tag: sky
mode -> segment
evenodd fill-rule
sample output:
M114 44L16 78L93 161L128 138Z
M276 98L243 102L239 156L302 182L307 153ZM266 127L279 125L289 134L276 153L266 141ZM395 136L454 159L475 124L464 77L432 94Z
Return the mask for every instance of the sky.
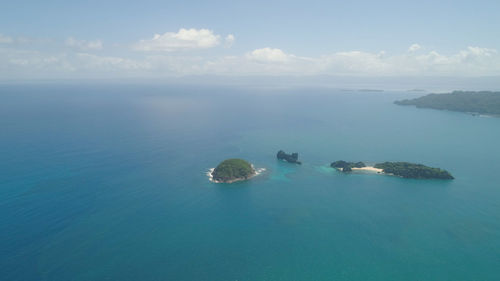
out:
M153 0L135 1L49 1L18 0L4 2L0 11L0 80L143 78L156 78L204 75L231 76L319 76L323 75L365 77L467 77L500 76L500 1L271 1L157 1Z

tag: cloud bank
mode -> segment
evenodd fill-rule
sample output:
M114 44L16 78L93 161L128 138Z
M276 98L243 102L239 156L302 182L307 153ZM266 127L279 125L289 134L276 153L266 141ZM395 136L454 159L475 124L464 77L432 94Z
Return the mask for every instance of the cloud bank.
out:
M0 34L0 75L3 79L72 78L117 78L128 77L151 78L188 75L213 75L230 76L267 75L271 76L288 75L300 76L323 75L380 77L385 76L448 76L459 77L500 76L500 55L496 49L474 46L467 47L450 54L445 54L435 50L429 50L416 43L399 53L389 54L383 51L377 52L368 52L360 50L350 50L333 52L317 56L299 56L277 47L263 47L238 53L228 49L235 41L235 36L231 34L222 36L208 29L182 29L178 31L155 35L152 39L140 40L128 45L109 45L105 51L100 40L86 41L71 37L60 43L60 48L47 51L48 47L42 44L57 44L52 41L42 40L18 40ZM218 46L222 47L213 52L208 50ZM189 52L189 50L206 50L203 52Z
M13 43L14 40L11 37L5 36L1 34L0 35L0 44L8 44Z

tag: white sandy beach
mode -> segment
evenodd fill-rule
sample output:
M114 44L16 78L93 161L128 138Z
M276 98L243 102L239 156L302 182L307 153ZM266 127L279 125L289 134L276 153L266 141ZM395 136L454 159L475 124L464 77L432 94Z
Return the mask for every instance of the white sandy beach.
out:
M361 172L377 173L382 174L383 172L384 174L383 169L379 169L372 166L365 166L367 167L359 168L352 168L352 171ZM342 171L342 168L337 168L337 170Z
M365 166L367 167L359 168L352 168L353 171L357 171L370 172L379 173L383 173L383 169L379 169L372 166Z

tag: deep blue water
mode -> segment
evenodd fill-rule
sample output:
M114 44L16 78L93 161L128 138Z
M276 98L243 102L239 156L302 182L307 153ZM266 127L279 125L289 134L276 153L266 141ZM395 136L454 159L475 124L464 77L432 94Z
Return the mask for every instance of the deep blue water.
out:
M0 86L0 276L2 280L83 280L211 280L500 280L500 145L500 118L481 118L459 113L395 106L393 100L416 95L403 92L376 93L319 89L272 90L208 87L76 85ZM409 161L445 168L456 177L453 181L411 180L379 175L341 174L329 168L328 163L340 159L372 163L384 161ZM210 183L204 173L223 159L231 157L243 158L268 171L250 181L230 185ZM275 154L280 149L299 153L304 165L298 166L276 161Z

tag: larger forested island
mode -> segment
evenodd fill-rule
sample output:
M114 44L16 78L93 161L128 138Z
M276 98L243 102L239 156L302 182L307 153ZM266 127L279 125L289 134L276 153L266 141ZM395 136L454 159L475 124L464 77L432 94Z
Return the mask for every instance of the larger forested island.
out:
M238 181L246 180L256 175L257 173L256 171L250 163L242 159L238 159L234 158L225 160L218 165L211 173L211 178L214 182L221 183L230 183Z
M431 94L417 98L408 100L395 101L395 104L402 105L413 105L419 108L427 108L472 113L494 115L500 115L500 92L484 91L475 92L471 91L453 91L455 92L444 94Z
M374 168L381 169L387 174L391 174L405 178L426 179L455 179L448 171L438 168L429 167L421 164L417 164L405 162L385 162L383 163L374 164Z
M349 173L354 171L365 172L375 172L381 174L393 175L405 178L424 179L455 179L448 171L438 168L429 167L424 165L405 162L385 162L376 164L373 166L367 166L362 162L348 162L341 160L332 162L330 166L344 173Z

